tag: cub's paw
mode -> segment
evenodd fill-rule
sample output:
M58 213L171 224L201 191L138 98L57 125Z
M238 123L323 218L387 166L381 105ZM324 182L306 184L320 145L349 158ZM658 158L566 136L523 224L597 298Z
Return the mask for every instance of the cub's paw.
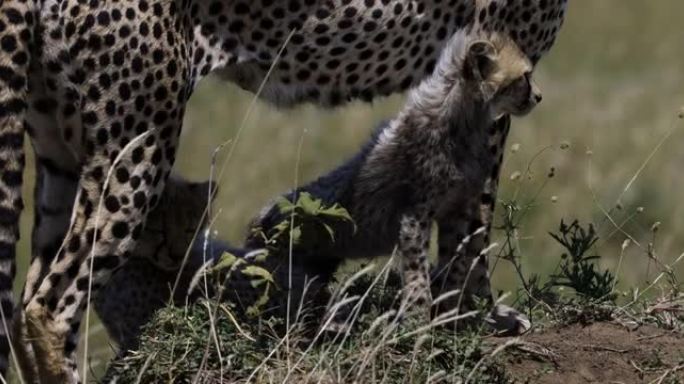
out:
M528 317L511 307L501 304L497 304L487 315L485 318L485 323L489 325L499 336L515 336L525 334L531 327L531 323Z

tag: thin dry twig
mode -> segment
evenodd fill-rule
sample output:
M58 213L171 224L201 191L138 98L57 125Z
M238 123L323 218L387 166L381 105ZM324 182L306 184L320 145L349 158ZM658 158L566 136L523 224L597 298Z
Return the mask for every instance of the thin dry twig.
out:
M684 370L684 364L680 364L667 370L660 376L654 380L649 383L650 384L659 384L663 383L666 378L675 373L681 370Z
M15 367L15 371L20 382L24 384L25 382L22 371L19 366L17 356L13 344L12 338L12 334L8 328L6 317L2 308L0 305L0 316L2 321L2 325L9 344L10 352ZM4 384L6 383L4 377L0 374L0 381Z
M549 348L533 342L520 341L520 342L512 347L518 349L523 352L543 357L544 358L550 360L556 364L557 364L557 360L560 356L555 352Z
M138 375L136 380L136 384L140 384L142 381L143 375L151 363L154 358L156 357L156 353L151 353L144 363Z
M616 200L618 204L619 204L624 196L634 183L641 174L648 164L660 149L667 141L670 137L675 131L679 125L676 119L673 119L670 125L670 129L668 131L661 139L653 149L626 185L621 193Z
M603 351L619 353L626 353L630 352L634 350L634 348L624 349L618 349L610 347L598 345L588 344L576 344L576 346L583 348L581 349L586 349L596 351Z
M650 340L662 337L668 335L668 333L663 333L654 335L649 335L641 336L636 338L637 341Z

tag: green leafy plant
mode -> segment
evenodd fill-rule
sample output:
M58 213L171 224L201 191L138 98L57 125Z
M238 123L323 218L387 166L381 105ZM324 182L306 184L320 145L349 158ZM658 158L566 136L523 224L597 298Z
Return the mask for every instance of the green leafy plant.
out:
M324 249L335 242L339 233L353 233L357 230L354 221L346 209L339 204L325 205L321 199L314 198L309 192L302 192L297 194L297 198L294 203L282 196L276 203L277 208L284 219L265 233L262 228L255 228L265 239L267 250L272 253L283 253L289 251L289 240L292 235L292 242L295 247L300 246L309 249Z
M207 273L213 278L215 283L218 287L219 296L222 296L225 284L229 279L233 278L246 279L256 294L256 299L252 302L242 304L246 305L244 313L250 317L259 317L269 302L272 292L279 289L273 276L269 270L260 264L264 261L267 256L265 253L261 254L249 261L236 256L229 252L224 252L218 260L215 265L208 269ZM228 303L229 306L235 303Z
M279 284L271 273L289 252L289 236L292 236L293 245L311 250L323 250L331 245L340 231L355 231L355 225L347 210L336 203L329 206L305 192L298 195L294 203L283 197L276 203L283 220L266 233L260 228L256 229L259 235L265 238L266 247L257 254L251 253L249 260L238 257L228 252L223 253L214 266L207 271L211 275L221 298L225 287L231 279L246 280L254 290L255 300L241 303L245 307L245 314L251 317L258 317L272 304L271 299L280 296L276 294L283 282Z
M592 253L592 249L598 239L598 234L591 223L585 228L576 220L569 225L562 221L557 233L549 233L566 251L561 256L561 262L559 266L559 272L551 276L553 285L569 287L582 297L589 299L614 301L613 289L616 277L608 270L600 270L596 263L600 256Z

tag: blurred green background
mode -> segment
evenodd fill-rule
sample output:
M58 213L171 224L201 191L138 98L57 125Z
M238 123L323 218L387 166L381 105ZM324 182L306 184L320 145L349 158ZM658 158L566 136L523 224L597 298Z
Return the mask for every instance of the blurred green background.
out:
M648 244L653 241L656 258L667 264L684 252L684 173L684 153L678 145L684 141L684 121L677 119L677 112L684 104L684 3L680 0L571 0L565 25L552 51L541 61L535 74L545 99L531 115L513 122L499 196L503 200L535 201L516 232L525 273L549 274L556 266L561 250L547 233L556 229L562 218L596 223L601 236L598 249L605 267L615 268L627 235L638 241L626 249L620 279L622 286L641 285L653 278L658 269L647 257ZM222 239L238 244L249 219L271 198L295 185L296 181L305 182L332 168L354 153L367 138L371 129L382 119L391 118L402 105L402 95L367 104L357 103L333 110L323 110L310 106L282 110L258 101L238 141L238 131L253 96L217 79L209 79L199 86L188 110L177 168L190 179L209 179L212 152L222 142L233 140L219 155L220 164L235 145L220 186L215 227ZM90 357L93 370L100 372L111 350L99 326L93 323ZM508 262L498 262L492 284L499 290L514 290L518 283ZM25 271L32 214L29 207L23 220L20 275ZM27 206L31 207L32 170L26 185ZM661 222L655 239L650 229L655 222ZM641 167L645 167L625 193L625 188ZM546 177L553 166L555 177ZM519 171L523 177L510 180ZM563 143L571 145L566 150L560 149ZM656 152L656 146L670 133ZM301 157L297 153L301 141Z

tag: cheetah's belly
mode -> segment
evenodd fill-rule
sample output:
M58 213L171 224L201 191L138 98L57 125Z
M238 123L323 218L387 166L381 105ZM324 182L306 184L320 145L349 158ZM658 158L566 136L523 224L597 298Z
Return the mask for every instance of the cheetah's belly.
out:
M440 1L417 2L413 0L385 1L357 1L343 1L319 2L312 6L302 6L300 10L285 9L285 18L277 17L283 9L280 1L268 6L244 5L254 10L252 23L260 27L242 29L235 37L242 52L237 54L238 63L224 71L224 75L244 88L255 92L265 77L271 63L278 56L278 62L273 69L262 93L263 97L281 105L304 100L319 100L329 104L338 104L351 97L370 98L375 95L392 93L415 84L432 71L441 49L454 31L470 23L474 14L474 2L460 0L446 8ZM287 45L279 57L279 50L287 40ZM229 18L228 23L238 22Z
M336 105L355 98L366 99L401 91L417 83L431 73L442 47L455 32L470 26L487 30L508 31L525 54L535 63L552 45L563 21L567 0L424 0L357 0L295 1L285 2L268 0L254 1L235 0L227 3L209 2L204 11L210 22L195 31L206 40L207 53L195 57L207 71L223 68L220 73L247 90L256 92L269 74L260 97L282 105L288 105L304 101L314 101L320 104Z

